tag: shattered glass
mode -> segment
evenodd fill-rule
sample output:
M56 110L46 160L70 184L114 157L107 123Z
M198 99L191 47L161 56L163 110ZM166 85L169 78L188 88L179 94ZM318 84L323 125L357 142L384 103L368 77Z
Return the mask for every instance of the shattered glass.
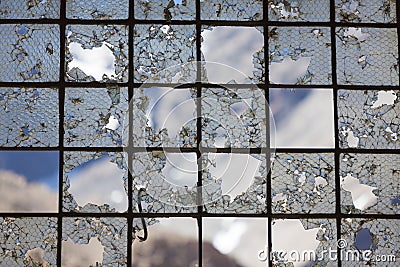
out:
M273 249L272 260L273 266L336 266L335 260L331 259L332 255L329 255L328 250L335 250L337 246L337 227L335 219L323 219L277 219L272 221L272 251ZM311 256L311 261L304 261L304 259L299 259L299 261L292 261L297 255L291 251L300 253L300 258L306 252L314 252L315 260L313 260ZM292 242L295 240L301 240L301 242ZM314 255L311 253L308 255Z
M197 135L196 122L197 118L196 107L196 89L176 89L168 87L156 88L147 88L141 87L134 89L134 94L132 102L133 108L133 142L134 146L143 147L157 147L161 146L168 147L192 147L196 146Z
M400 155L382 154L341 154L340 163L341 193L341 202L342 212L348 214L367 213L390 214L399 214L400 196L400 189L399 185L400 179Z
M47 217L26 217L20 218L0 217L0 266L45 266L49 267L53 266L57 266L57 218Z
M336 17L336 21L344 22L381 23L396 23L396 0L335 0Z
M131 171L133 180L133 207L134 211L138 211L138 201L140 201L144 213L174 213L197 212L197 190L196 186L197 180L197 158L195 153L189 153L181 154L162 152L149 152L147 153L134 153L133 158ZM140 193L141 189L146 191Z
M59 80L59 68L53 66L59 66L60 58L60 43L59 38L60 34L58 25L50 24L0 24L0 36L3 36L0 40L0 55L3 65L0 69L0 82L50 82Z
M202 0L200 4L201 6L201 19L206 20L212 20L247 21L255 21L263 19L263 4L262 0L255 0L251 1L247 0L224 0L220 1L216 0Z
M60 0L2 0L0 3L0 19L58 19L60 10Z
M66 81L85 82L95 81L106 82L128 82L128 26L112 25L68 25L66 28L66 75L65 77Z
M277 153L272 162L271 188L272 200L272 211L278 213L335 213L335 185L334 162L334 154L285 154Z
M202 91L202 141L204 146L209 147L234 147L239 148L262 147L266 147L266 104L265 97L261 90L257 89L242 89L204 88Z
M398 246L400 242L400 221L398 220L375 219L348 218L346 219L342 219L341 230L341 238L346 240L346 250L359 251L359 258L356 254L346 257L342 261L342 266L398 266L394 261L398 260L400 256ZM367 250L372 252L368 257L362 258L362 252ZM383 255L386 259L386 261L377 261L376 255L380 259L384 259Z
M280 0L268 0L269 21L304 21L308 22L321 21L329 21L330 15L330 0L300 0L296 1Z
M128 19L129 15L129 0L113 0L103 1L99 2L94 0L66 0L66 17L70 19L93 19L97 20L108 19Z
M394 28L390 29L376 28L358 28L351 27L347 28L336 28L337 66L337 72L338 84L363 85L390 85L394 86L399 85L399 71L397 30Z
M269 27L269 79L271 83L278 84L331 84L332 80L331 73L331 52L330 29L322 27Z
M62 266L72 266L70 264L80 257L84 259L90 256L91 250L85 255L79 255L82 253L71 254L66 246L66 242L70 240L77 245L83 245L82 248L89 245L92 238L96 241L103 247L102 260L101 262L95 262L90 266L126 266L127 262L127 218L112 218L108 217L96 218L91 217L79 218L70 217L72 218L63 218L62 231ZM77 263L81 266L81 261Z
M65 145L68 146L105 147L114 146L121 146L123 143L122 129L124 120L127 120L126 115L126 111L128 108L128 92L127 88L111 87L107 88L66 88L65 97L64 139Z
M175 20L191 20L195 18L196 10L196 0L134 0L135 19L158 20L168 20L166 21Z
M27 146L38 147L58 146L58 125L59 121L58 104L58 90L54 88L0 88L0 119L0 145L6 147L25 147Z
M114 212L123 212L127 210L128 178L128 170L124 153L108 152L110 153L92 152L64 152L64 159L63 196L63 210L67 212L89 212L93 213Z
M174 25L146 24L140 25L136 24L134 28L134 76L135 82L143 82L150 78L166 79L166 82L179 82L180 78L177 73L164 72L167 68L178 65L188 63L196 59L196 37L194 25ZM195 70L189 69L189 76L195 77ZM164 71L160 74L157 74L161 71Z
M203 158L202 173L202 179L203 183L202 192L203 201L205 204L205 211L209 213L264 213L266 210L266 160L265 155L251 154L206 153Z
M400 111L399 107L400 95L400 90L379 91L375 90L365 90L361 91L355 90L338 90L338 111L339 143L341 148L356 148L379 149L396 149L400 148L399 132L400 128Z

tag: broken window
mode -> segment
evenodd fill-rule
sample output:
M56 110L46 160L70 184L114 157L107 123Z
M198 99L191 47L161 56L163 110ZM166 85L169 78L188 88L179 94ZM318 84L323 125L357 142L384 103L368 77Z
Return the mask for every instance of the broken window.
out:
M296 1L284 0L268 0L269 21L305 21L309 22L318 21L329 21L330 11L330 0L300 0Z
M139 0L135 1L134 0L135 16L136 19L159 20L168 20L166 21L175 20L191 20L195 18L196 10L196 0Z
M0 145L6 147L24 147L28 146L35 147L54 147L58 145L58 125L59 121L58 102L58 90L54 88L0 88Z
M81 152L65 152L64 157L63 197L63 210L71 212L89 212L93 213L114 212L126 212L128 208L128 201L127 197L128 187L128 174L125 155L121 153Z
M60 0L4 0L0 2L0 19L11 19L55 19L59 18L60 10Z
M400 182L400 156L387 154L342 154L340 164L341 194L341 204L342 212L347 214L366 213L372 213L397 214L400 203L399 180Z
M269 27L269 82L276 84L330 84L332 76L331 67L331 46L330 29L322 27Z
M366 90L362 91L352 90L338 90L338 124L340 147L345 148L359 148L376 149L380 148L393 149L398 149L400 145L398 134L400 129L399 110L400 90Z
M263 19L263 4L261 0L255 0L251 1L245 0L224 0L220 1L214 0L200 0L201 10L201 19L206 20L222 20L245 21L255 21Z
M136 24L134 30L134 52L134 78L136 82L143 82L147 80L156 78L160 82L165 79L164 83L169 83L174 82L174 76L164 70L174 66L188 63L196 59L196 49L195 45L196 41L195 26L189 25L172 25L150 24ZM194 72L192 82L194 82L195 73Z
M62 266L75 266L76 264L88 266L126 266L127 262L127 219L116 217L102 217L98 218L92 217L69 217L62 220L62 253L61 258L62 262Z
M0 70L0 82L21 82L25 81L34 82L53 82L59 80L59 68L53 68L60 65L60 53L59 26L52 24L0 24L0 36L3 36L0 40L0 56L3 66Z
M367 28L349 27L347 28L336 28L337 72L338 84L365 85L390 85L394 86L399 85L399 71L397 29Z
M333 154L285 154L277 153L272 162L271 186L272 208L274 212L279 213L335 213L335 184L334 161Z
M400 242L400 224L399 220L367 218L349 218L345 219L342 219L341 236L346 242L346 250L357 251L360 253L354 253L346 257L342 261L342 266L354 266L354 262L357 261L362 265L375 266L382 266L382 264L387 264L387 266L396 266L395 262L399 256L398 245ZM368 254L364 254L365 250L370 252Z
M126 112L128 108L128 95L127 88L111 87L107 88L66 88L65 97L64 138L65 146L92 146L97 147L104 146L119 146L123 145L123 131L124 121L128 120Z
M335 0L336 17L336 21L345 22L352 22L375 23L396 23L396 0Z
M128 27L117 25L68 25L66 28L66 50L65 54L66 60L66 81L85 82L95 81L106 82L128 82Z
M72 19L93 19L97 20L114 19L128 19L129 13L128 4L129 6L129 0L121 0L103 1L99 2L94 0L66 0L66 17Z
M5 266L56 266L57 258L57 245L57 218L51 217L24 217L18 218L4 217L0 217L0 265Z

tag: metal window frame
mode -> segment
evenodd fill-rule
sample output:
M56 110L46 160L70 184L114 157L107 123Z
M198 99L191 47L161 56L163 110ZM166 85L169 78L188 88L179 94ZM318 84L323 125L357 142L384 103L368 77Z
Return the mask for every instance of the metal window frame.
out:
M392 28L397 29L397 39L400 40L400 3L396 7L397 23L358 23L336 22L335 13L335 0L330 0L330 22L306 22L268 21L268 0L263 0L263 21L244 21L202 20L200 14L200 0L196 0L196 12L194 20L143 20L134 18L134 0L129 0L129 18L124 20L82 20L66 18L66 1L61 0L60 19L0 19L0 24L58 24L60 28L60 74L58 82L0 82L0 87L19 87L40 88L45 87L58 88L59 98L59 145L55 147L0 147L0 151L59 151L59 174L58 213L6 212L0 212L0 217L58 217L57 267L61 265L62 219L66 217L119 217L127 219L127 266L132 266L133 218L172 217L191 217L196 219L198 224L198 264L202 267L202 218L236 217L263 218L268 219L268 230L267 239L269 251L272 247L272 232L271 223L273 219L324 218L336 219L337 231L337 239L341 238L341 220L345 218L399 219L397 214L341 214L340 198L340 154L345 153L384 154L396 154L396 150L390 149L358 149L350 148L344 149L339 147L338 110L337 104L338 96L338 89L359 90L386 90L399 89L399 86L347 85L338 85L336 70L336 27L353 27ZM134 82L133 75L134 71L133 56L133 29L136 24L196 25L196 60L201 62L201 34L202 26L256 26L263 27L264 33L264 42L265 82L256 84L265 94L266 99L269 103L269 91L273 88L311 88L330 89L333 91L335 148L277 148L276 153L334 153L334 161L336 196L335 213L316 213L308 214L296 213L288 214L272 212L271 179L271 170L267 175L266 191L267 205L266 213L260 214L232 213L214 214L205 212L200 204L196 213L141 213L132 211L133 199L132 184L133 186L132 173L128 173L128 211L124 213L95 213L63 212L63 180L64 152L73 151L122 152L123 147L64 147L64 115L65 87L80 88L105 88L109 84L97 82L65 82L65 51L66 43L65 32L66 26L71 24L101 25L106 24L124 25L129 27L128 43L129 55L129 77L127 83L112 83L117 86L128 87L129 102L132 98L134 90L143 84ZM332 84L326 85L315 85L271 84L268 79L269 67L268 48L269 50L268 26L279 26L284 27L295 26L330 27ZM195 148L187 148L133 147L132 138L129 138L128 147L132 148L132 152L163 151L196 153L200 163L204 152L233 153L265 154L269 158L270 152L264 148L241 149L237 148L227 148L209 149L201 147L202 131L202 125L200 115L197 119L197 143ZM196 88L198 100L202 94L202 88L217 87L212 84L196 82L178 87L183 88ZM130 137L132 135L133 113L130 107L129 128ZM202 173L200 164L198 164L198 186L202 186ZM154 84L154 86L161 86L174 87L178 84ZM197 102L197 115L201 114L201 104ZM128 164L132 165L132 153L128 153ZM246 84L228 85L246 89ZM269 110L266 109L267 127L269 124ZM267 130L266 143L269 144L270 136ZM199 81L201 76L198 67L197 76ZM201 200L201 189L197 193ZM272 266L272 259L269 259L269 266ZM339 257L338 266L342 265ZM221 83L218 87L225 86Z

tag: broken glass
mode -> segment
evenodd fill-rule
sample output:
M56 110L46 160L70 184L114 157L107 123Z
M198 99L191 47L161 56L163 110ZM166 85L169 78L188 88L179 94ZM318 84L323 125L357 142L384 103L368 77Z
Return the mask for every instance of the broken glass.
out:
M135 16L136 19L159 20L163 20L163 19L168 21L173 20L190 20L195 18L196 10L196 0L138 0L134 2Z
M335 219L277 219L272 221L272 260L273 266L337 266L336 260L328 253L328 250L335 250L337 246L337 227ZM301 242L292 242L295 240L299 240Z
M127 120L128 98L128 92L127 88L111 87L107 88L66 88L65 97L64 137L65 146L82 146L101 147L118 146L122 145L123 122Z
M263 0L255 0L251 1L247 0L202 0L200 1L201 9L201 19L206 20L221 20L244 21L255 21L263 19Z
M350 253L342 259L342 266L397 266L395 262L399 257L398 245L400 242L400 220L375 219L348 218L346 219L342 219L341 230L341 238L347 242L343 242L346 246L344 252L349 251L360 253ZM369 255L363 258L363 252L370 251Z
M277 153L272 162L271 189L272 199L272 210L277 213L335 213L335 185L334 162L334 154L285 154Z
M394 86L399 85L399 73L398 50L397 30L395 28L391 29L375 28L360 28L351 27L347 28L336 28L337 66L337 72L338 84L363 85L390 85Z
M93 19L97 20L110 19L128 19L129 15L129 0L111 0L106 1L86 0L66 0L66 17L70 19Z
M400 128L399 108L400 94L400 90L365 90L361 91L353 90L338 90L338 111L339 143L341 148L394 149L400 148L399 132Z
M215 88L204 88L202 91L202 137L203 145L207 147L234 147L239 148L266 147L266 101L263 92L258 89L237 89Z
M58 90L55 88L0 88L0 119L0 145L6 147L42 147L57 146L59 141L58 132L59 115L58 108Z
M310 89L296 88L291 89L271 88L269 91L269 102L275 123L276 127L276 135L275 137L276 147L283 148L334 148L334 116L333 93L332 89L318 89L314 88ZM274 135L273 128L271 127L271 135Z
M187 63L196 60L196 37L194 25L174 25L146 24L140 25L136 24L134 30L134 78L136 82L143 82L151 78L164 79L168 82L178 82L179 80L175 73L164 72L167 68ZM195 76L195 68L193 71Z
M331 84L331 52L330 29L322 27L269 27L269 79L271 83L278 84Z
M127 262L127 222L126 218L106 218L108 217L96 218L91 217L79 218L72 217L70 218L63 218L62 231L62 266L83 266L86 264L90 266L126 266ZM94 262L90 262L91 258Z
M344 22L367 23L396 23L396 0L335 0L336 17L336 21Z
M134 231L132 247L132 267L155 266L182 266L193 267L198 266L198 241L197 220L193 218L171 218L145 218L151 226L148 226L149 235L145 242L142 242L136 237L144 235L140 230L141 226L141 219L133 219ZM153 256L155 251L157 252L157 257Z
M201 50L202 54L203 66L205 69L208 83L259 83L264 81L265 66L264 51L264 36L262 27L243 27L221 26L215 27L207 26L202 29L201 37L202 36Z
M299 0L295 1L287 0L268 0L269 21L304 21L308 22L321 21L329 21L330 15L330 0Z
M0 36L3 36L0 40L0 58L2 58L3 67L0 70L0 82L54 82L59 80L60 48L60 43L59 38L60 34L58 25L50 24L43 25L37 24L2 24L0 27Z
M134 94L132 102L133 110L133 145L139 147L156 147L160 146L169 147L192 147L196 146L197 134L196 123L197 119L196 106L196 90L191 88L187 89L176 89L168 87L159 87L149 88L142 87L134 89Z
M68 25L66 28L66 75L65 77L66 81L85 82L95 81L106 82L128 82L128 26L112 25Z
M63 199L63 210L69 212L90 212L94 213L111 212L125 212L128 207L128 201L127 197L128 187L128 172L126 164L126 159L124 154L111 152L107 153L95 152L65 152L64 157Z
M264 267L268 266L266 261L258 257L260 249L268 253L267 249L268 239L268 218L248 218L226 217L224 218L203 218L202 225L202 230L203 237L202 242L203 266L212 267L228 266L231 267Z
M340 165L341 191L341 202L342 212L347 214L364 213L395 214L399 214L400 196L399 192L400 170L400 156L387 154L342 154Z
M161 152L138 153L134 153L131 172L133 180L133 207L134 211L138 211L138 202L140 200L144 213L174 213L197 212L197 189L196 187L198 174L197 165L197 157L195 153L170 153L159 151ZM144 190L144 192L139 191Z
M58 212L58 196L59 174L59 153L52 151L0 151L0 212Z
M205 153L203 158L202 173L203 177L202 195L205 206L205 211L212 213L264 213L266 210L266 159L264 155L250 154Z
M2 0L0 3L0 18L3 19L58 19L60 11L60 0Z
M20 218L0 217L0 266L45 266L50 267L57 266L57 218L49 217L24 217Z

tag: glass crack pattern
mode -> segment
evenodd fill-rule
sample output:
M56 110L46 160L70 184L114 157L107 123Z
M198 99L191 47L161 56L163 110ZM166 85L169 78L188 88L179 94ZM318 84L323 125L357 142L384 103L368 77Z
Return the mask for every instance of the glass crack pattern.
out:
M54 88L0 88L0 119L0 145L6 147L54 147L58 145L58 90Z
M396 23L396 0L335 0L336 17L336 21L347 22L354 22L377 23Z
M74 19L92 19L96 20L117 19L128 19L128 11L129 0L121 0L103 1L99 5L98 1L92 0L66 0L66 14L67 18Z
M12 1L4 0L0 2L0 18L9 19L55 19L59 18L60 8L60 0L44 0L46 1L38 0L16 0Z
M296 1L276 0L268 0L269 21L305 21L309 22L316 21L329 21L329 10L330 0L300 0Z

